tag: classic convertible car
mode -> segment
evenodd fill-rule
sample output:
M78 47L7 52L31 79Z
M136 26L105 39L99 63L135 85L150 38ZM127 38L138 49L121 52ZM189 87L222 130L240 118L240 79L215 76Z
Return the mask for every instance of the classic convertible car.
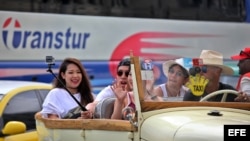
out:
M178 101L179 102L171 101L163 102L145 101L144 98L144 85L142 75L135 75L143 73L139 66L140 62L138 57L131 57L132 61L131 67L133 78L134 91L136 106L136 110L134 114L128 113L126 116L128 120L115 120L109 119L113 107L112 106L113 99L107 99L98 104L94 119L51 119L43 118L39 112L35 115L36 123L36 127L40 141L119 141L197 141L224 141L224 125L250 125L250 103L224 102L206 102L210 97L205 98L198 102ZM227 96L227 93L238 93L235 91L219 91L211 95L223 94Z

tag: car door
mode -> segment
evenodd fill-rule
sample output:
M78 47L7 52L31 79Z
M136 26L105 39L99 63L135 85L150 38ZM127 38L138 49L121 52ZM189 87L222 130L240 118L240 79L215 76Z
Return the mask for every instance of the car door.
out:
M15 95L11 98L10 99L5 107L4 111L2 116L4 125L9 121L21 121L25 123L27 128L27 130L34 129L35 129L35 123L34 116L36 112L41 110L41 101L39 101L38 91L36 90L27 90L25 91L19 92L19 93Z

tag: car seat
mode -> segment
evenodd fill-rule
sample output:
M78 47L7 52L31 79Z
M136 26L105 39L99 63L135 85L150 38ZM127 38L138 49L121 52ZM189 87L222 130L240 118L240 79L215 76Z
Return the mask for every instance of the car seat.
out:
M113 112L114 107L114 103L116 98L106 98L99 102L98 103L95 108L94 118L98 118L96 119L101 118L110 119Z

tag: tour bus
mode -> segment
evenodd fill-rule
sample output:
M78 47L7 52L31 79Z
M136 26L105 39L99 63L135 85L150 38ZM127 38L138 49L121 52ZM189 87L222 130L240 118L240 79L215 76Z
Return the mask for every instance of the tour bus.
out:
M237 76L237 62L231 61L230 56L237 53L243 48L250 45L250 25L246 23L226 22L206 22L198 21L157 19L113 17L73 15L19 12L0 11L0 21L1 29L0 40L0 79L23 80L30 80L51 83L54 77L47 71L48 67L45 61L46 56L52 56L55 60L55 64L51 68L56 74L61 61L67 57L74 57L81 60L89 75L92 84L96 93L103 87L112 83L116 74L116 65L122 59L129 56L131 50L135 56L152 59L154 63L154 71L157 85L167 80L163 73L161 65L164 61L183 57L192 58L198 57L202 49L214 50L223 53L225 62L234 68Z

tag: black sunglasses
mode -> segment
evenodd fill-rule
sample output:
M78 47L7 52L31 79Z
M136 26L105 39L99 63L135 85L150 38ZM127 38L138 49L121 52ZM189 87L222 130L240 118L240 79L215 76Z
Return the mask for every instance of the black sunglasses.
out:
M195 76L197 73L203 72L201 73L207 73L207 66L205 65L198 67L193 67L189 69L190 76L191 75Z
M121 77L124 73L127 78L129 75L129 71L117 71L117 75Z
M242 51L241 50L240 55L244 55L250 58L250 54L246 52Z

